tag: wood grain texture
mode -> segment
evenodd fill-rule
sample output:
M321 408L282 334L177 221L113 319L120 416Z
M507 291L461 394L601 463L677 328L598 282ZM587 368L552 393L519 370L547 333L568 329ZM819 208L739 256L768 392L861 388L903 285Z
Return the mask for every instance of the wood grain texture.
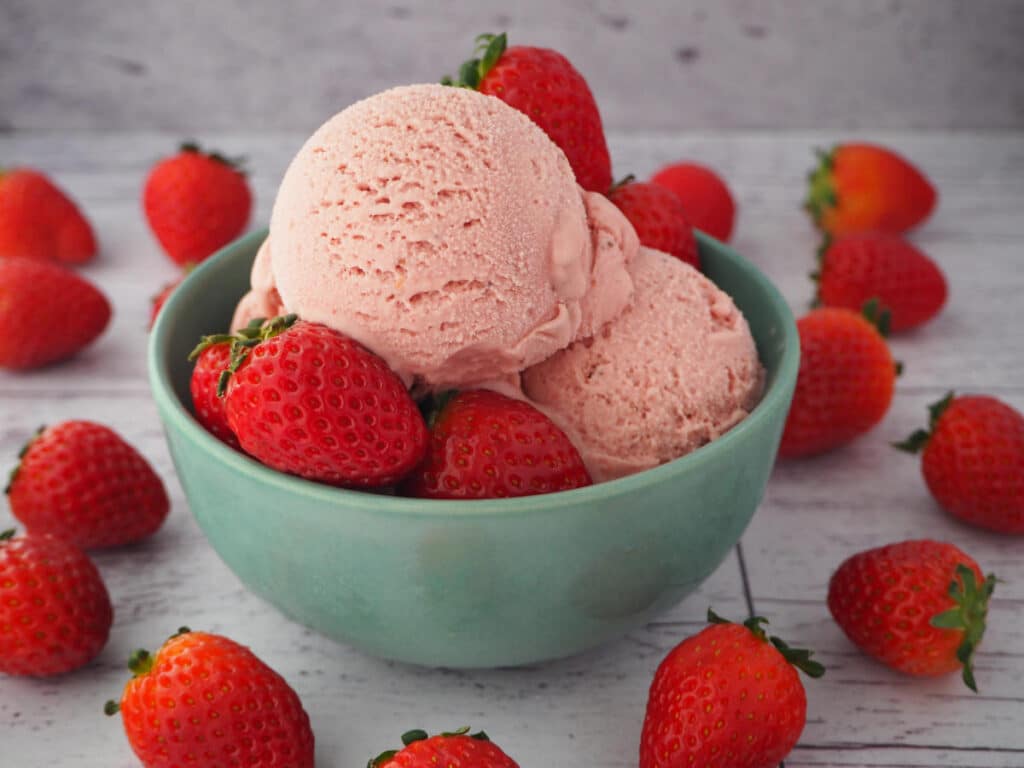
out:
M170 3L159 0L4 0L0 14L0 129L160 129L231 128L254 120L264 127L301 129L343 105L399 82L434 82L468 58L475 34L508 30L512 44L551 46L565 53L588 80L610 128L724 129L883 126L908 129L1021 128L1024 124L1024 6L1014 0L654 0L632 3L586 0L520 0L514 3L480 0L394 0L384 3L339 3L328 0L228 0Z
M937 510L921 482L917 460L887 446L923 422L925 405L949 388L992 392L1024 410L1024 339L1012 329L1022 306L1024 235L1024 134L875 134L926 168L942 193L939 211L914 239L944 267L952 286L951 304L932 325L892 342L906 366L890 416L873 434L825 458L778 465L761 508L741 544L754 609L769 616L776 633L815 648L830 670L824 679L808 683L810 721L787 766L1007 768L1024 765L1024 735L1020 730L1024 675L1024 541L968 530ZM0 137L0 157L45 168L79 200L97 228L104 253L86 270L116 305L113 327L91 350L63 365L31 374L0 374L0 472L39 423L86 417L111 425L151 459L172 492L173 512L159 535L135 547L100 553L96 558L116 604L116 622L110 643L94 664L58 681L0 679L0 764L94 768L136 765L115 721L102 718L102 702L117 693L127 676L123 664L131 648L154 645L181 624L227 633L250 646L294 685L313 718L320 766L353 767L413 725L437 730L468 723L485 728L524 765L633 767L649 678L664 653L699 627L708 604L735 618L747 611L740 560L734 553L694 596L650 626L592 653L527 669L474 672L427 670L372 659L291 623L246 590L208 547L187 508L167 453L144 373L149 297L175 273L148 233L137 201L147 167L176 143L167 133ZM981 695L970 695L955 677L930 681L905 679L858 655L831 620L823 603L828 577L842 559L865 547L925 535L954 540L1001 578L977 669ZM647 174L664 161L696 157L720 169L737 193L741 214L734 245L772 276L798 312L808 302L815 237L798 208L813 147L838 138L827 134L649 134L613 135L611 142L618 173ZM199 136L230 153L248 154L257 204L253 227L266 220L278 180L303 135L242 133ZM11 520L3 505L0 526Z

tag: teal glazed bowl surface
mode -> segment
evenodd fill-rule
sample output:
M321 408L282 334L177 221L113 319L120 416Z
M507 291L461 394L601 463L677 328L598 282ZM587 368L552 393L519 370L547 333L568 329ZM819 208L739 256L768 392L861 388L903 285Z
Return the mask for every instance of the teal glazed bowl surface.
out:
M293 619L370 654L423 665L469 668L520 665L570 655L624 634L681 601L718 567L745 529L759 503L773 464L798 372L799 345L793 318L784 300L767 278L734 251L708 237L698 238L705 274L732 296L749 321L767 376L764 398L748 418L718 440L664 466L615 481L557 494L487 501L428 501L330 488L270 470L207 434L190 413L188 353L201 335L226 329L237 301L248 288L250 267L266 231L241 238L203 263L171 294L150 337L149 368L152 388L178 473L196 519L219 555L247 586Z

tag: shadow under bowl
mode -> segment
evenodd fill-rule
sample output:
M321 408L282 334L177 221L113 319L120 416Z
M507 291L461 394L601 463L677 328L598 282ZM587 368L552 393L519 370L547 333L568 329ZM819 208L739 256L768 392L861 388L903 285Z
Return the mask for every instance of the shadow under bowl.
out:
M465 668L521 665L571 655L622 635L681 601L718 567L745 529L762 497L774 460L797 376L799 344L793 317L781 295L765 276L734 251L709 237L698 235L704 273L731 296L747 318L767 374L764 399L744 421L717 440L678 460L629 477L568 492L512 499L477 501L420 500L332 488L276 472L219 442L201 427L190 411L188 354L201 335L227 328L236 302L247 291L251 264L266 231L242 237L204 262L172 293L152 332L148 356L151 386L181 483L196 519L219 555L247 586L294 620L371 654L421 665Z

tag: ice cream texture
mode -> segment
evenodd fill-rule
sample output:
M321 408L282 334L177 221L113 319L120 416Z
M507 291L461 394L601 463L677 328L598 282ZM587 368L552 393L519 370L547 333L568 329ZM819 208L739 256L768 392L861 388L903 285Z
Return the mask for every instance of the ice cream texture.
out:
M523 373L524 394L564 430L577 447L595 482L610 480L661 465L714 440L746 417L761 397L764 375L747 322L730 297L694 268L668 255L643 247L629 268L635 285L631 305L590 339L581 340Z
M276 307L347 334L378 354L407 382L425 391L467 386L509 377L591 334L622 312L630 298L633 283L626 267L640 248L634 231L621 213L602 196L581 190L564 155L529 118L495 98L465 89L432 84L395 88L356 103L330 119L309 138L286 171L273 208L269 238L253 270L253 288L236 311L235 325Z

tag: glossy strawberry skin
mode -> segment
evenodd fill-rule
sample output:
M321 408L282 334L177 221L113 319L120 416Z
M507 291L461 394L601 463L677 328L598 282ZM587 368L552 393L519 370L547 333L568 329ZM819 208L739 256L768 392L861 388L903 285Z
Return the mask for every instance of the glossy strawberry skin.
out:
M111 307L104 295L85 279L55 264L20 258L0 258L0 368L33 369L69 358L91 343L107 328L111 315Z
M384 361L344 335L320 325L300 321L287 330L256 345L228 382L225 405L227 419L243 450L269 467L317 481L344 487L378 487L393 484L409 473L421 460L426 449L427 431L422 416L402 383Z
M732 624L713 624L674 648L660 664L651 685L641 737L639 768L774 768L793 749L805 725L807 704L805 691L797 673L774 646L754 635L746 626Z
M694 163L677 163L663 168L651 177L651 183L668 189L678 197L692 226L723 242L728 242L733 231L736 211L735 201L727 185L715 172L708 168Z
M147 178L143 192L144 211L153 233L169 257L179 265L197 264L240 235L248 223L252 202L251 194L245 175L219 156L209 155L193 150L183 150L176 155L159 162L152 170Z
M683 205L673 193L665 188L651 183L629 182L613 189L608 198L620 209L633 226L642 245L670 254L698 269L700 264L697 242Z
M896 366L886 342L876 328L862 316L846 309L822 308L809 313L797 322L801 348L801 359L796 387L779 450L781 457L798 457L822 453L844 444L872 429L887 413L893 397L896 374Z
M932 184L914 165L898 154L884 147L868 144L850 143L839 145L823 156L819 168L812 173L810 194L806 206L815 222L822 231L836 236L869 232L900 234L918 226L930 215L938 198Z
M0 257L14 257L71 264L82 264L92 260L97 250L96 240L90 224L72 200L42 173L28 168L19 168L0 173Z
M1024 415L995 398L986 396L962 396L954 399L938 419L922 454L922 471L929 490L942 507L954 516L970 524L1007 534L1024 534Z
M519 768L517 763L513 760L491 741L478 739L464 734L430 736L425 739L414 741L391 757L376 763L371 763L374 768L438 768L442 766L457 766L461 768Z
M933 618L956 605L947 592L955 577L957 564L962 564L971 569L980 584L984 579L976 562L952 544L921 540L896 543L859 553L846 560L833 575L829 585L828 604L831 614L852 642L868 655L897 670L916 676L937 676L958 670L963 665L956 655L963 638L963 631L935 627L930 623Z
M865 303L874 298L890 313L892 332L908 330L926 323L939 313L946 302L948 290L944 274L930 258L910 243L896 236L872 233L842 237L829 243L823 252L820 266L818 298L822 305L858 311Z
M239 443L228 422L225 407L225 398L218 396L218 385L221 374L229 365L231 353L231 345L227 341L209 346L203 350L196 360L190 380L190 390L195 416L204 428L220 440L233 448L239 448Z
M46 429L29 444L7 491L12 513L33 533L49 533L84 549L118 546L134 542L152 534L161 526L169 511L169 500L162 481L142 455L112 430L102 425L85 421L68 421Z
M591 480L578 451L565 434L532 405L486 390L467 390L459 393L447 403L438 415L431 430L427 457L403 486L405 494L425 498L468 499L501 498L557 492L590 485Z
M506 49L492 69L480 80L478 91L494 96L527 115L562 149L575 173L578 182L584 189L605 194L611 186L612 180L610 158L597 104L584 78L565 57L554 50L527 46L513 46Z
M188 632L168 640L152 660L152 668L128 681L119 705L127 740L145 768L173 768L184 765L238 765L283 768L312 768L314 764L314 738L308 717L296 693L285 680L246 648L225 637L201 632Z
M51 536L30 534L0 541L0 672L11 675L44 677L66 673L85 665L97 655L106 644L113 619L113 611L108 593L97 569L85 554L70 544Z

